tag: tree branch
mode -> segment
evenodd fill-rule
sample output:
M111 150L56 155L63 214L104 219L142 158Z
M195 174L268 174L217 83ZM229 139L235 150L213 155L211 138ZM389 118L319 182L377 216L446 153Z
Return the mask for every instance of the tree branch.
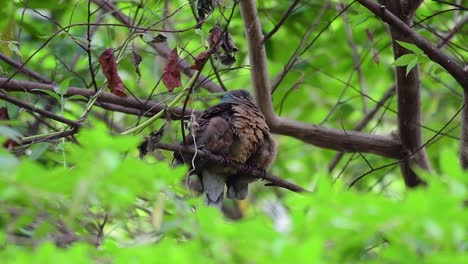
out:
M291 14L296 6L299 4L300 0L294 0L294 1L285 12L279 22L275 26L264 38L261 43L262 45L274 35L284 23Z
M142 115L142 113L146 113L148 115L153 115L165 108L165 104L152 101L147 101L144 99L136 99L129 97L123 98L108 92L102 92L97 100L97 105L103 108L117 111L137 115ZM13 80L6 82L9 79L0 77L0 83L7 82L2 86L0 88L6 91L26 92L28 93L49 95L40 91L40 89L54 92L55 85L45 84L27 81ZM74 87L70 87L65 95L67 97L74 95L81 95L89 99L96 93L93 90ZM171 117L174 119L182 119L182 111L180 108L173 108L169 110L170 116L165 115L165 117ZM190 118L189 114L186 114L183 118ZM199 111L195 111L195 113L199 113Z
M460 152L459 157L462 168L466 170L468 169L468 120L467 122L468 116L468 96L465 92L463 98L463 105L461 121L460 138Z
M388 100L395 94L395 86L391 86L390 88L384 95L376 104L373 109L369 111L363 119L354 127L354 131L362 131L367 125L374 117L385 103ZM327 169L331 172L339 162L343 156L345 152L338 152L334 157L330 163Z
M28 110L34 113L38 113L42 115L57 121L71 126L77 128L82 126L82 124L78 122L57 115L51 112L38 108L35 106L28 103L22 101L16 98L8 96L8 95L2 92L0 92L0 99L7 101L15 105L19 106Z
M260 44L263 39L263 37L257 11L254 0L243 0L239 2L249 49L249 58L251 69L251 76L256 100L272 132L278 134L294 137L308 143L319 147L348 152L364 152L371 153L391 158L400 159L402 156L402 148L400 143L396 140L386 136L373 135L352 131L345 132L341 130L326 128L285 119L278 117L273 109L269 86L270 88L267 66L266 55L264 46Z
M423 141L421 127L416 124L422 124L421 101L421 91L420 69L417 64L410 72L406 73L406 67L395 67L396 84L398 103L398 129L400 141L405 148L414 154L410 159L406 159L400 164L401 172L407 186L414 187L422 183L422 181L411 167L418 166L426 170L430 171L431 167ZM390 12L401 19L400 21L411 28L413 24L413 16L422 1L418 0L406 5L400 5L399 1L390 2L387 7ZM392 38L393 50L395 60L404 55L411 52L400 45L395 41L401 41L410 43L414 43L413 39L404 34L393 26L393 24L390 24L390 33Z
M271 182L268 186L275 186L280 187L296 192L308 192L307 190L301 187L290 182L270 174L266 173L262 170L256 168L252 170L250 170L244 166L244 164L232 161L228 166L233 168L240 172ZM211 154L210 152L201 150L196 150L192 148L180 145L176 145L159 142L155 144L156 149L157 148L168 150L175 152L185 153L193 155L197 154L197 158L207 159L220 164L224 164L225 160L223 157Z
M132 25L130 17L121 12L111 1L101 0L91 0L95 3L100 6L104 10L108 12L115 18L123 24L130 26ZM209 92L223 92L223 88L213 82L207 77L201 74L200 74L195 84L195 87L202 87L206 88ZM166 43L146 43L150 46L159 54L165 58L167 58L171 50L168 47ZM180 70L185 74L191 78L197 71L190 69L191 64L185 60L180 58L178 64Z
M444 54L427 40L417 33L408 25L387 9L384 5L380 5L376 2L372 0L356 0L362 5L391 26L393 30L397 31L408 39L412 40L413 43L424 51L427 56L433 61L439 64L451 75L452 75L465 91L466 93L468 90L468 71L465 71L463 68L456 64L454 59Z
M54 83L53 81L48 79L44 77L40 74L28 68L21 63L14 60L7 56L2 53L0 53L0 59L4 61L11 66L15 68L20 70L21 72L27 76L37 80L43 83L51 84Z

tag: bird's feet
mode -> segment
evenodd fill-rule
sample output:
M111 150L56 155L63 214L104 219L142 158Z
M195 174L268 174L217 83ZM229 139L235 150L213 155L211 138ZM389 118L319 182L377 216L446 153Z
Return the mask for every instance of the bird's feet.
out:
M261 180L265 180L265 178L267 174L267 173L266 169L261 168L260 171L261 169L261 177L260 178Z
M222 164L225 166L227 166L231 164L232 164L232 158L230 156L226 155L221 155L223 159L223 160Z
M267 171L263 168L258 168L248 163L244 165L245 171L246 169L247 174L252 175L255 170L259 170L261 172L260 175L261 176L256 177L264 180L265 176L267 175Z
M253 172L255 168L253 165L247 163L247 164L244 165L245 171L246 169L247 174L251 175Z

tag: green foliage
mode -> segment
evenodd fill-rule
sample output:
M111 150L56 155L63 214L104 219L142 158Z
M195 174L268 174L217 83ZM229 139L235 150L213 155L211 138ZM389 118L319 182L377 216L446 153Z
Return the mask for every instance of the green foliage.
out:
M452 163L456 160L451 152L444 152L440 177L426 175L430 186L407 192L403 197L386 197L378 194L349 191L338 185L332 185L326 177L321 177L313 193L304 195L286 192L282 202L287 209L286 217L290 219L287 228L279 229L276 224L279 219L271 218L261 210L246 211L247 216L242 220L230 223L217 210L202 205L199 198L193 200L179 187L181 178L185 173L183 168L170 168L165 161L141 161L136 156L137 137L110 135L102 126L92 130L85 129L78 135L79 144L66 144L65 149L69 167L64 167L60 160L61 154L48 153L48 159L16 158L2 149L0 159L7 170L1 170L0 193L2 231L0 235L3 241L12 241L12 234L7 234L7 230L15 230L32 236L39 244L28 250L29 246L6 244L0 254L3 263L44 263L48 261L72 260L76 263L125 263L134 262L149 263L159 259L171 263L243 263L247 262L268 263L281 261L303 263L389 263L405 261L413 263L458 263L467 257L468 212L462 205L468 194L466 176ZM56 247L49 240L54 227L27 232L24 226L33 222L40 212L47 212L49 221L65 220L70 224L79 219L80 224L69 226L79 237L86 237L87 231L81 226L91 224L90 213L107 213L109 218L104 230L105 239L97 249L83 241L74 243L65 249ZM11 223L13 217L4 208L16 208L22 211L20 220ZM145 232L138 234L130 232L138 224L146 223ZM150 211L149 215L131 213L142 206Z
M458 84L438 65L433 65L420 49L410 43L398 42L411 52L394 61L389 34L382 22L356 2L348 9L345 17L337 16L338 1L302 1L272 38L265 43L271 80L275 80L301 43L298 60L272 95L276 112L287 118L337 129L352 130L394 83L393 66L406 66L407 72L420 65L424 140L440 135L426 146L435 172L431 175L420 172L428 183L428 188L406 191L397 166L374 170L348 190L349 183L369 170L395 161L369 154L347 155L334 171L329 172L327 167L337 152L318 148L287 136L275 136L279 154L270 172L314 191L308 195L300 195L258 183L252 186L249 199L238 203L226 203L229 208L239 209L243 217L236 221L228 219L212 208L205 207L201 199L185 188L186 167L170 167L171 153L158 151L154 156L139 160L136 147L144 134L161 126L162 121L151 122L139 136L122 136L115 131L126 131L145 122L138 117L104 110L94 106L82 124L95 127L78 131L76 144L66 141L37 143L15 149L17 156L0 147L0 263L155 263L295 263L465 263L468 256L467 176L459 167L457 153L459 121L440 131L462 104ZM0 11L0 51L18 61L27 62L26 67L59 84L54 91L42 90L38 93L10 93L17 98L73 120L80 118L88 109L83 96L63 97L69 87L89 87L91 82L87 53L79 45L87 47L87 1L30 0L26 1L5 1ZM211 28L218 22L225 26L225 19L234 11L229 30L239 51L232 69L226 70L215 60L223 84L229 89L251 87L245 32L238 8L217 8L200 29L194 29L195 20L187 0L167 1L114 1L120 11L131 17L135 26L161 29L164 24L175 32L162 32L170 49L177 47L181 52L180 57L192 63L194 57L206 48ZM142 38L131 34L134 29L112 25L121 24L108 12L96 11L99 6L92 4L91 22L106 24L92 29L91 57L98 87L106 82L98 65L98 56L106 47L115 49L120 75L131 97L165 103L176 102L159 81L165 62L147 45L159 32L145 32ZM445 12L445 6L435 1L425 1L417 12L417 19L424 18L425 31L415 24L415 28L432 43L440 42L437 35L444 35L452 29L453 12ZM0 141L50 132L51 127L42 125L36 130L30 128L37 119L19 107L4 101L11 119L0 123ZM397 100L393 97L363 131L384 135L396 130ZM266 34L275 27L291 3L287 1L264 1L257 1L262 28ZM197 88L188 102L187 108L200 110L219 101L215 96ZM462 61L466 36L462 30L451 38L451 44L443 52ZM174 121L167 128L163 141L176 142L180 137L180 123ZM130 59L134 47L142 57L140 80ZM62 222L79 239L71 244L58 226ZM17 69L0 61L0 75L10 77ZM218 83L211 63L207 63L202 73ZM359 55L359 74L353 60L352 47ZM46 119L58 131L66 125ZM32 80L19 72L13 79ZM345 22L352 30L352 36L346 35ZM110 127L98 124L104 118ZM53 35L68 25L68 30ZM25 7L25 3L43 15ZM163 10L168 2L168 13Z
M398 44L414 53L409 54L405 54L396 59L393 63L394 66L407 66L406 69L406 75L418 64L419 64L431 61L430 60L424 53L423 51L413 44L400 41L397 41Z

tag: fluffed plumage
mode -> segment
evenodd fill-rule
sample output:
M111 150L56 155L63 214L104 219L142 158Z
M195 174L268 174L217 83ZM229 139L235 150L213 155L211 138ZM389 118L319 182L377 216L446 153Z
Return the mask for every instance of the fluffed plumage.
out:
M275 158L275 144L271 137L268 126L261 112L255 104L247 91L243 90L235 90L227 93L220 104L211 107L204 111L197 119L197 125L192 134L186 137L185 144L192 147L196 146L200 149L205 150L251 167L266 169ZM193 173L198 175L201 180L206 196L206 204L220 207L222 206L225 182L227 186L227 197L233 199L245 199L248 193L248 184L257 179L249 175L242 175L230 167L197 160L193 169ZM174 157L176 161L191 164L191 157L176 152Z

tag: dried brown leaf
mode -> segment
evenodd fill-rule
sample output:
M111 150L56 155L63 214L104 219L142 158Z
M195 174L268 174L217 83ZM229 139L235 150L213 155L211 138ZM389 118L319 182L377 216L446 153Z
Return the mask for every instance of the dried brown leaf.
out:
M11 149L14 147L19 145L17 142L11 139L8 139L2 144L4 148ZM1 107L0 110L0 120L10 120L10 119L7 108L5 107Z
M141 74L139 66L142 61L142 58L137 51L135 47L136 46L132 46L132 51L131 62L132 64L135 68L135 72L137 73L138 77L138 83L139 83L141 78Z
M220 62L224 65L226 66L230 66L236 62L236 60L234 56L229 53L224 53L219 56L219 58Z
M149 42L154 43L161 43L166 42L167 38L167 37L161 34L156 35L158 36L153 37L153 39Z
M203 68L203 67L206 62L209 58L210 56L210 52L207 50L205 50L195 57L195 61L193 65L189 68L199 71Z
M228 53L234 53L238 51L238 49L234 43L234 42L231 35L227 30L223 36L222 48Z
M6 107L1 107L0 110L0 120L10 120L7 109Z
M182 86L181 81L181 77L180 72L178 67L178 63L179 57L178 58L177 48L174 48L170 53L167 58L167 63L163 70L162 79L169 92L172 92L175 87L178 87Z
M106 78L108 82L108 86L112 93L118 96L123 97L127 97L125 91L125 87L118 73L116 60L113 54L113 50L109 48L102 53L99 58L99 62Z
M219 23L215 27L210 30L210 34L208 40L209 45L212 52L215 58L220 60L223 65L231 66L236 60L235 57L235 53L239 50L234 43L231 34L227 31L223 31Z
M217 3L215 1L211 0L198 0L197 5L197 9L199 17L200 20L204 20L206 16L210 14L216 6Z
M222 33L222 29L220 25L218 24L209 31L210 33L208 40L209 46L213 54L219 54L221 48L222 42L221 37Z

